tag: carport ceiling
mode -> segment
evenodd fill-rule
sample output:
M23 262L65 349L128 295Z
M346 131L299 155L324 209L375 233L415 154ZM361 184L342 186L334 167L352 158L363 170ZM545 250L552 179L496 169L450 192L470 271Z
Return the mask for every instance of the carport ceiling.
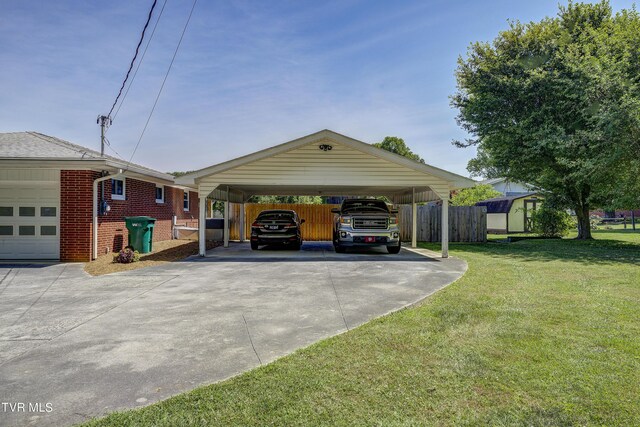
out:
M417 162L329 130L325 130L239 158L205 168L177 179L178 184L197 186L200 196L241 203L256 195L386 195L395 203L426 202L448 197L450 190L472 186L476 183L471 179L425 164Z

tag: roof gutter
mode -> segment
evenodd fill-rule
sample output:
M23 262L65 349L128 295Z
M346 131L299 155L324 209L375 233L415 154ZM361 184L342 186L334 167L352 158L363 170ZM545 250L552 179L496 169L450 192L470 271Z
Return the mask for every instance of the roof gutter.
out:
M165 185L171 185L176 181L172 175L134 165L127 165L127 163L107 158L66 158L24 157L19 158L17 157L10 158L4 157L0 157L0 167L32 167L53 168L67 170L81 170L86 169L101 170L110 169L127 171L139 175L141 180L156 181Z

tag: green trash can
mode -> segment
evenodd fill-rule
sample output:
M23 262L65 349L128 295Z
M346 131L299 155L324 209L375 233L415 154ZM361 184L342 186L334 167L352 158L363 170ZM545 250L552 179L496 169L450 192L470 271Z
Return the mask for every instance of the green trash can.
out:
M132 247L141 254L148 253L152 251L153 230L157 219L145 216L137 216L135 217L125 217L125 221L128 232L128 245Z

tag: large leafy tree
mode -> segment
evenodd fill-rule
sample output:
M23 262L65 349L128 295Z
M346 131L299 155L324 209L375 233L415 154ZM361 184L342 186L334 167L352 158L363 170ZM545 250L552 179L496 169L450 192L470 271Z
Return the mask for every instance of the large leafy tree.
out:
M452 105L459 109L458 123L473 136L467 141L455 142L459 146L477 145L478 157L469 163L471 173L495 176L500 175L516 181L527 182L552 194L555 202L575 210L578 221L578 239L591 239L589 213L590 207L606 205L621 194L629 194L638 184L638 177L626 172L636 167L640 153L640 17L635 10L624 10L614 15L607 1L595 4L570 3L555 17L528 24L514 22L491 43L475 43L470 46L466 58L460 58L456 72L458 90L452 98Z
M459 190L452 196L451 201L452 205L457 206L472 206L481 201L501 196L501 193L488 184L478 184L476 186Z
M417 161L421 163L426 163L419 155L414 153L406 144L402 138L397 137L387 136L382 142L373 144L374 146L385 150L408 158Z

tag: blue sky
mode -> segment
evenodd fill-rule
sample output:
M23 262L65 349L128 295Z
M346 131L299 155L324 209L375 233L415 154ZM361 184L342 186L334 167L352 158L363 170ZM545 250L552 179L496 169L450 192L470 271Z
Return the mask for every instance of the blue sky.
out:
M388 135L399 136L430 164L466 175L466 164L475 150L454 148L450 141L466 137L455 122L456 111L449 107L449 97L455 90L454 70L458 56L464 54L470 42L492 40L511 20L530 21L557 14L557 0L431 1L223 1L199 0L174 66L134 161L163 171L197 169L328 128L366 142L378 142ZM0 132L34 130L99 150L99 130L95 116L107 113L121 84L152 0L70 1L1 0L0 13ZM114 149L128 161L144 125L192 4L191 0L168 0L163 16L131 90L107 135ZM632 1L611 1L615 10L631 7ZM155 18L164 0L159 0Z

